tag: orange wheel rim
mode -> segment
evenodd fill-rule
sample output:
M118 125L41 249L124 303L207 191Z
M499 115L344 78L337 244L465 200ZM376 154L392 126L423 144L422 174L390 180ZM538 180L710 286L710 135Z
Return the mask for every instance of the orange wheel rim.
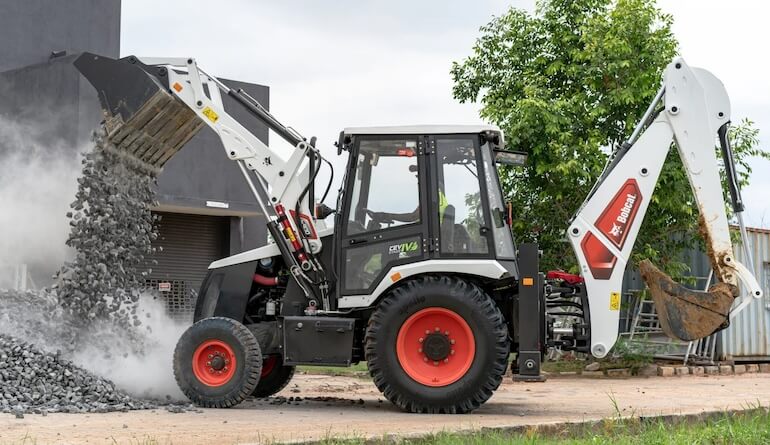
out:
M439 307L430 307L419 311L409 317L400 328L396 343L397 357L402 368L412 379L421 384L432 387L440 387L450 385L464 376L471 367L475 354L475 339L472 331L466 321L454 311Z
M231 347L225 342L218 340L206 340L197 347L193 355L192 362L192 367L195 377L202 383L208 386L215 387L221 386L230 381L235 373L235 368L237 363L235 355Z
M278 361L278 356L274 355L270 355L263 362L261 373L261 378L268 376L273 370L275 368Z

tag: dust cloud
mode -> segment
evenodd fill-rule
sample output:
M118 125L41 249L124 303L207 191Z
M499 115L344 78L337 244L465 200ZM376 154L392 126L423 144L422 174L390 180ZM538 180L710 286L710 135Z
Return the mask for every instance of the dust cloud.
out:
M80 158L77 154L85 150L64 149L63 144L41 145L42 134L36 126L0 119L0 221L0 287L9 287L14 268L22 263L27 265L35 283L41 287L51 283L51 277L71 253L65 244L68 233L67 219L65 215L77 189L76 179L79 173Z
M138 301L137 312L143 323L138 330L142 343L141 351L135 351L135 344L124 335L116 335L114 326L101 324L93 328L92 335L101 339L95 343L88 343L78 348L72 355L72 361L82 367L100 376L108 378L120 388L135 397L155 399L164 398L174 400L185 400L184 395L178 387L173 374L172 362L173 352L177 341L188 326L167 316L164 304L151 294L142 294ZM102 346L106 339L110 344L106 349Z

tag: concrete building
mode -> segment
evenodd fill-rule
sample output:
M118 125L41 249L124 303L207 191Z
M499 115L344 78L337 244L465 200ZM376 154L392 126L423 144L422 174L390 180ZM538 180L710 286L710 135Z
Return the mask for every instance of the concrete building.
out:
M35 125L43 130L37 136L41 142L76 157L101 121L101 112L95 91L71 64L78 54L87 51L115 58L126 54L120 54L120 0L0 0L0 115L4 119ZM236 165L227 159L218 137L208 128L204 128L167 164L158 179L158 207L154 210L161 216L159 245L164 248L158 255L148 285L162 289L171 310L183 317L191 314L194 296L211 261L262 245L266 240L266 231L257 205L247 188ZM264 142L269 141L267 128L224 96L225 108ZM269 108L269 90L266 86L224 79L229 84L243 89ZM53 270L38 271L39 276L50 276ZM13 148L0 147L1 151Z

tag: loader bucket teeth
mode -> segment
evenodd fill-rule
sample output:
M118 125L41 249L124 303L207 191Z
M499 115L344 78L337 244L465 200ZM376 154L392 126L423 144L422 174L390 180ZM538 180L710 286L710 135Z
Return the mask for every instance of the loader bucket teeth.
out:
M708 291L697 291L689 289L674 281L649 261L644 259L639 265L640 272L650 291L658 315L661 328L669 337L685 341L692 341L706 337L728 326L729 322L729 312L734 300L738 294L737 287L724 283L718 283L710 287Z
M159 169L199 131L204 124L192 110L169 92L167 84L168 74L165 67L144 65L134 56L116 60L85 52L74 62L75 66L96 90L105 116L104 124L107 138L118 152L132 158L151 169Z

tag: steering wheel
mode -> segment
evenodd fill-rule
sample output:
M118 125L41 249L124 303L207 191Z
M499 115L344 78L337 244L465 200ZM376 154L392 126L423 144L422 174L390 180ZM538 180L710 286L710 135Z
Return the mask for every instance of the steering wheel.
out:
M375 222L379 224L386 224L390 225L395 223L395 221L387 216L389 214L382 212L375 212L368 209L364 209L367 215Z

